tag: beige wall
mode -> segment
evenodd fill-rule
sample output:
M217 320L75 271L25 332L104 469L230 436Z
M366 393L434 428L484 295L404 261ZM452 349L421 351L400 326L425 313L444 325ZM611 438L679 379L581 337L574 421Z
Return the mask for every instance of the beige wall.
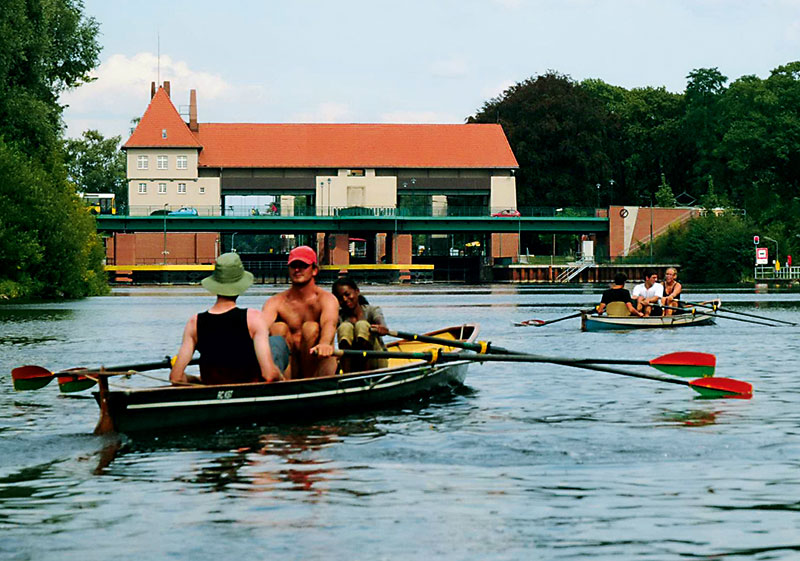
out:
M491 180L489 205L492 212L496 212L503 209L517 209L516 185L514 176L492 176Z
M199 215L220 215L221 191L219 178L199 178L192 180L150 180L138 179L129 181L129 204L132 215L146 215L154 210L164 208L166 204L169 209L174 210L183 206L197 208ZM159 194L158 189L158 183L167 183L167 194ZM139 183L147 183L147 193L139 194ZM178 183L186 183L186 193L178 193ZM205 186L205 192L201 194L199 189Z
M397 178L392 176L376 176L373 169L367 169L364 176L348 176L348 170L340 170L336 176L317 176L315 181L316 189L317 213L324 213L323 209L353 206L376 207L395 207L397 198Z
M129 148L127 152L127 179L149 179L153 180L164 179L196 179L198 175L198 150L193 148L146 149ZM157 169L157 156L168 156L168 166L166 170ZM177 155L187 156L187 170L177 170ZM148 156L148 169L142 170L137 168L139 156Z

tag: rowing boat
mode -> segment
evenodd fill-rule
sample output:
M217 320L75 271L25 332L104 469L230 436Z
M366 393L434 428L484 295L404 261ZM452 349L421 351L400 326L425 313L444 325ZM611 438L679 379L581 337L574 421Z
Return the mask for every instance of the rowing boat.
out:
M604 316L592 315L586 312L581 313L581 330L585 332L593 332L609 330L621 330L667 328L708 325L713 324L716 318L716 311L706 310L693 307L683 309L671 316L651 316L647 317L629 316ZM718 300L715 302L718 308L721 304Z
M291 421L347 414L354 411L378 407L426 394L445 387L462 385L471 361L467 360L437 364L418 359L390 358L386 368L333 376L272 383L257 383L222 385L168 386L116 389L109 388L109 376L99 375L99 391L93 393L101 411L101 417L95 430L96 435L111 432L130 433L186 427L200 428L247 421ZM478 336L478 324L466 324L438 330L429 334L436 337L472 343ZM455 347L418 341L397 341L387 345L387 350L401 352L452 351Z

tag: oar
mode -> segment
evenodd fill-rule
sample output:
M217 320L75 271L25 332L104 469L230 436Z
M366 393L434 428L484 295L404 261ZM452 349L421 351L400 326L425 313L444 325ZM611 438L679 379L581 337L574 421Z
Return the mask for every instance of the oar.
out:
M706 312L699 312L700 314L705 316L736 321L773 327L777 327L777 325L770 323L735 317L720 314L719 312L710 313ZM681 310L688 313L694 313L693 311L689 311L685 308L669 306L662 306L662 309L666 309ZM708 307L710 309L714 309L709 307Z
M715 355L707 353L685 351L666 354L650 360L589 358L585 359L562 359L568 361L589 364L643 365L652 367L669 374L685 377L710 377L714 375L716 360ZM487 342L471 343L462 341L398 331L389 330L388 334L395 337L412 341L414 340L475 351L479 353L510 355L526 355L528 354L494 346Z
M525 354L483 354L440 352L433 351L429 352L358 351L354 350L339 350L334 353L338 356L360 356L367 359L374 358L397 358L423 360L431 363L461 361L492 362L512 362L549 363L578 368L622 375L651 380L687 386L693 389L705 397L734 397L744 399L752 397L752 385L746 382L727 378L701 378L693 380L688 380L651 375L628 371L616 368L585 363L580 360Z
M591 313L597 310L593 308L588 310L582 310L576 313L572 314L559 318L551 320L531 319L513 323L514 326L532 326L539 327L562 321L579 317L585 313Z
M162 361L106 367L86 368L74 368L57 372L52 372L40 366L26 365L12 369L12 377L14 389L18 391L39 389L45 386L54 378L58 378L61 391L65 393L87 389L96 383L96 375L122 375L171 367L171 357L165 357ZM194 359L188 364L197 364L200 359Z
M772 318L733 310L714 305L710 306L704 303L682 302L685 304L697 307L721 311L727 313L741 315L770 321L794 326L799 325L796 323ZM731 317L726 319L732 319Z

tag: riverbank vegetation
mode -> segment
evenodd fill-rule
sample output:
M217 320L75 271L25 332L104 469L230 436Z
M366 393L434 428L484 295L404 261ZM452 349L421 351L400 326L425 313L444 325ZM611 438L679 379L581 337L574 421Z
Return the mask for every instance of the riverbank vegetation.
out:
M41 297L80 297L108 291L102 266L103 246L95 231L94 220L76 194L75 184L68 179L63 136L62 108L58 102L59 93L91 80L88 72L97 65L100 48L97 42L98 27L94 20L84 16L82 3L78 0L6 0L0 13L0 27L3 31L0 45L0 123L0 272L0 298Z
M709 213L702 219L676 229L655 243L652 251L658 261L678 258L684 269L681 278L718 281L717 274L735 281L752 269L752 235L759 234L782 240L781 255L798 251L800 228L800 95L800 62L792 62L774 69L766 79L746 75L731 82L715 68L696 69L688 74L686 90L681 94L654 87L626 89L596 79L579 82L553 71L517 83L486 103L468 122L501 123L521 167L517 176L519 206L578 206L695 204L708 209L725 209L724 217ZM719 268L708 269L711 262L719 262Z

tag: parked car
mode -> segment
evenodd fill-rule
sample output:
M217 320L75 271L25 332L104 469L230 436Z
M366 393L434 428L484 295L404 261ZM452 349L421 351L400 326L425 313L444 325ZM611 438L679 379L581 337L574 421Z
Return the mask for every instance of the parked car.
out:
M188 216L197 216L198 214L197 209L190 207L182 207L177 210L169 212L169 216L181 216L179 215Z
M159 209L152 211L149 216L162 216L170 214L170 211L167 209Z
M498 212L491 214L492 217L520 217L521 213L515 209L505 209Z

